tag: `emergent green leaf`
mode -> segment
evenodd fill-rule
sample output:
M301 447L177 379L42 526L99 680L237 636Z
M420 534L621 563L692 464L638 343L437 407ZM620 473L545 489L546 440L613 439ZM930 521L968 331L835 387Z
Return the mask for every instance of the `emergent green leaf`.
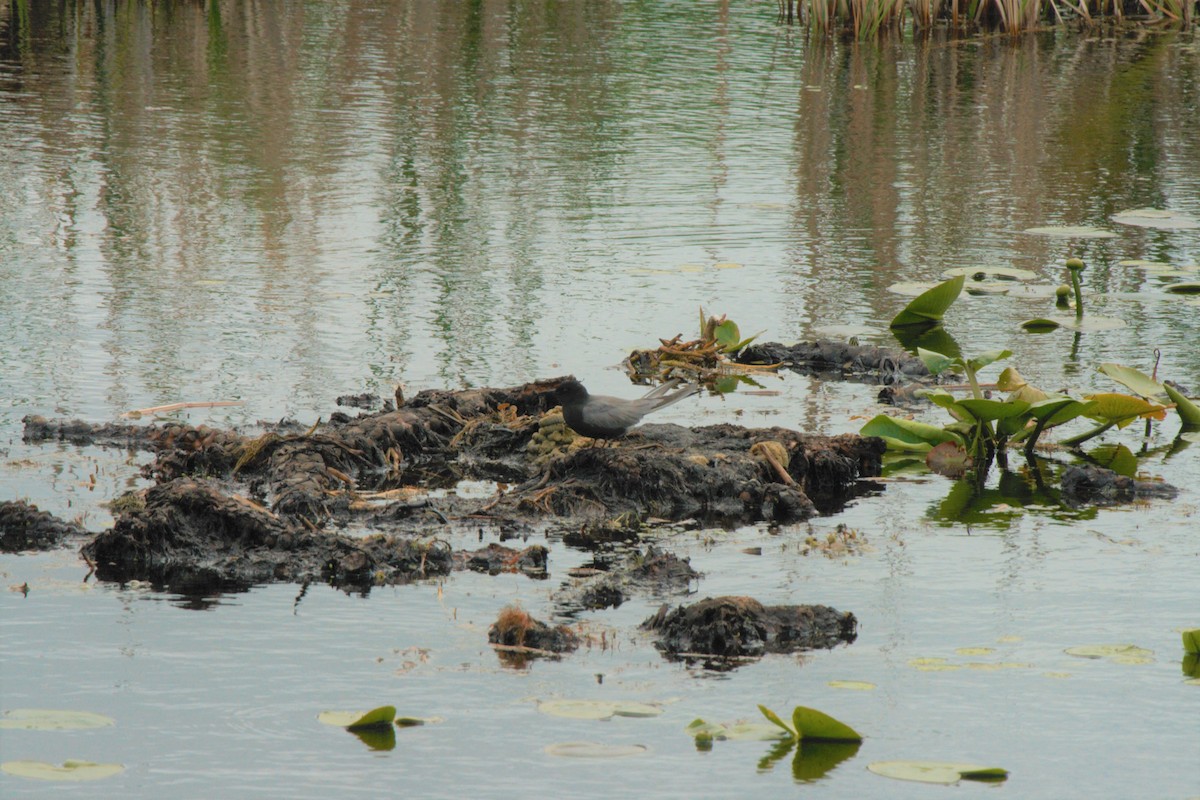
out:
M960 275L937 285L914 298L891 322L891 328L915 325L927 325L941 320L945 312L959 296L964 286L965 276Z

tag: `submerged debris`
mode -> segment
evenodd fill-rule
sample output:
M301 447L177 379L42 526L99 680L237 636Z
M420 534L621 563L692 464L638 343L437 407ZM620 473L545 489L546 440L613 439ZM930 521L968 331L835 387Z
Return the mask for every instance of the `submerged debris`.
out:
M88 536L88 532L78 524L64 521L47 512L39 510L37 506L21 501L1 501L0 506L0 552L13 553L34 550L48 550L60 546L67 540Z
M642 628L659 633L658 647L668 655L679 658L700 657L734 658L757 657L767 653L787 653L804 649L831 648L840 642L850 643L856 639L857 620L851 612L841 612L824 605L764 606L753 598L741 596L725 596L707 599L671 610L665 605L653 616L642 623Z
M803 342L788 346L777 343L753 344L738 354L737 361L746 364L782 364L789 369L806 374L822 374L835 373L840 377L854 377L882 383L897 383L932 377L928 369L920 359L905 352L880 347L825 340L811 342Z
M1150 498L1174 498L1179 492L1174 486L1160 482L1138 480L1105 468L1092 465L1067 466L1062 475L1062 497L1067 504L1076 507L1087 505L1112 505Z
M567 610L598 609L621 606L631 593L663 594L687 591L692 582L700 577L687 560L649 545L644 552L638 551L628 554L606 569L572 580L553 595L556 605Z

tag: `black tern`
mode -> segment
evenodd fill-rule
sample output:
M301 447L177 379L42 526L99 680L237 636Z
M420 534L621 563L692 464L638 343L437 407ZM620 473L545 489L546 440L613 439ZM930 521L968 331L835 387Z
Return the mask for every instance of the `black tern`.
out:
M616 438L622 436L648 414L697 393L701 389L698 384L690 384L675 392L671 392L683 381L677 380L669 381L651 391L639 399L627 400L614 397L589 394L584 386L575 380L566 380L556 387L556 398L562 406L563 417L567 425L578 434L592 438Z

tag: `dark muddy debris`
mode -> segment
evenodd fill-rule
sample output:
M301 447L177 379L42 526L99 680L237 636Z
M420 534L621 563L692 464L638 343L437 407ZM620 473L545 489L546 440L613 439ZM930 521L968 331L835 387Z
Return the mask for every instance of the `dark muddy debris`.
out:
M1162 482L1138 480L1096 465L1071 465L1063 471L1061 483L1063 500L1072 507L1091 505L1106 506L1158 498L1174 498L1178 493L1177 487Z
M62 520L47 512L39 510L37 506L21 501L0 501L0 552L15 553L26 551L48 550L57 548L91 535L88 531L78 524Z
M789 346L778 343L753 344L739 352L736 361L747 364L782 364L789 369L805 374L827 375L831 373L841 378L850 377L882 383L892 383L933 378L921 359L902 351L868 345L860 345L828 340L808 341Z
M496 543L492 543L476 551L457 551L453 556L455 568L482 572L492 575L518 572L537 577L547 577L549 549L541 545L533 545L519 550Z
M726 596L707 599L671 610L665 605L653 616L642 623L642 628L658 633L656 647L673 658L753 658L768 653L788 653L807 649L830 648L840 643L850 643L856 639L857 621L853 614L821 605L765 606L750 597Z
M306 429L284 420L255 435L172 422L160 425L91 425L26 417L26 440L58 440L144 448L156 456L143 473L157 484L145 493L145 503L124 506L116 525L83 549L104 580L148 580L173 586L236 587L267 581L327 580L336 585L361 587L447 573L455 564L491 572L513 568L531 575L545 572L545 550L488 550L453 558L443 536L471 527L489 527L512 535L553 526L578 532L624 519L623 528L635 531L648 516L673 521L691 518L734 525L763 520L784 523L801 520L850 497L859 479L880 474L883 441L851 435L824 437L779 428L751 429L726 424L693 429L672 425L644 425L606 448L553 439L542 420L553 407L557 379L514 387L421 392L398 409L349 417L342 414ZM460 497L444 490L464 479L498 484L493 497ZM368 525L380 535L357 539L328 532L330 527ZM529 446L540 431L546 453Z
M657 596L686 592L700 575L691 566L689 561L650 545L644 551L638 550L624 555L583 577L570 581L552 595L554 602L567 613L588 609L617 608L633 594Z

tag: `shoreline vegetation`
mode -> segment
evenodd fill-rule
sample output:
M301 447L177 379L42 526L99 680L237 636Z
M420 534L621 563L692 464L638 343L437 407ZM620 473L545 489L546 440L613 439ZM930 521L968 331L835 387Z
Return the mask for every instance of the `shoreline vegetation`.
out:
M914 36L927 35L940 25L965 34L985 32L1001 32L1015 35L1032 31L1048 25L1076 24L1086 26L1126 22L1182 28L1192 27L1200 16L1200 0L777 0L780 23L801 25L814 35L851 35L858 40L867 40L910 26Z

